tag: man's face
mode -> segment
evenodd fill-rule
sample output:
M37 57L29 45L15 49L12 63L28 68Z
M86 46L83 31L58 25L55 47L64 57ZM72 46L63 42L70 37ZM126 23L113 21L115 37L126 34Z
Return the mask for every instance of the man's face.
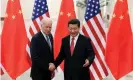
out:
M42 25L42 31L47 35L51 33L52 25L52 23L50 22L46 22L42 23L41 27Z
M76 37L78 34L80 29L77 24L69 24L69 25L68 29L69 27L69 32L72 37Z

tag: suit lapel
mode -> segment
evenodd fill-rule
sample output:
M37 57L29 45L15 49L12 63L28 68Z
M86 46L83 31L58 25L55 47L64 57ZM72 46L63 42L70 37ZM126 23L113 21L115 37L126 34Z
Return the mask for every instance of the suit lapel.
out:
M42 33L43 32L40 32L40 36L43 43L44 42L45 45L46 43L49 48L50 49L50 47L48 43ZM53 43L51 39L51 36L49 36L51 43L51 44L53 47L52 43ZM52 50L50 50L50 51L51 51Z
M66 44L68 48L67 48L69 52L68 51L69 54L67 55L71 56L70 45L70 34L67 38L67 40Z

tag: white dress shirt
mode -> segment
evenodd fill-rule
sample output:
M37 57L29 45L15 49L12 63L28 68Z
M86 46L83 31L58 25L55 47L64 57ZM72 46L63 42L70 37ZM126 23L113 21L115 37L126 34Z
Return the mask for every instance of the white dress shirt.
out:
M75 47L77 40L79 36L79 34L75 37L74 38L74 47ZM72 38L74 37L70 36L70 44L71 46Z

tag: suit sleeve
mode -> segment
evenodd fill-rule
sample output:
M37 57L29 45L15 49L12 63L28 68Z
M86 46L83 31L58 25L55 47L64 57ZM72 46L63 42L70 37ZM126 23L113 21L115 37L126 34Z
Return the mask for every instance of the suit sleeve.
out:
M89 66L93 63L95 56L94 50L91 43L91 41L88 37L88 39L87 42L88 40L87 50L89 63Z
M58 67L64 59L65 57L64 48L63 43L63 39L62 41L61 48L59 54L54 63L56 67Z
M40 53L39 46L37 39L34 37L33 37L30 44L30 51L32 63L33 64L39 65L38 66L43 68L44 66L43 62L40 57Z

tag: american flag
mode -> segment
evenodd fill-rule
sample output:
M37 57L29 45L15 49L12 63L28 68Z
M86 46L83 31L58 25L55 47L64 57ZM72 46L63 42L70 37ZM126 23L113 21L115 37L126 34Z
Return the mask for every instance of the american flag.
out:
M96 55L95 59L94 60L94 64L93 62L92 66L90 66L91 75L93 78L93 80L100 80L106 77L108 74L107 68L104 57L105 50L106 40L106 36L105 38L106 34L105 28L101 15L101 13L99 0L87 0L87 3L86 10L83 23L82 32L85 35L91 38L92 42Z
M33 35L37 33L39 30L40 32L40 22L43 18L48 17L49 17L48 6L47 5L47 1L45 0L35 0L33 9L32 18L32 22L31 20L29 29L28 34L29 42L28 46L30 43L30 41ZM29 52L29 49L26 50Z

